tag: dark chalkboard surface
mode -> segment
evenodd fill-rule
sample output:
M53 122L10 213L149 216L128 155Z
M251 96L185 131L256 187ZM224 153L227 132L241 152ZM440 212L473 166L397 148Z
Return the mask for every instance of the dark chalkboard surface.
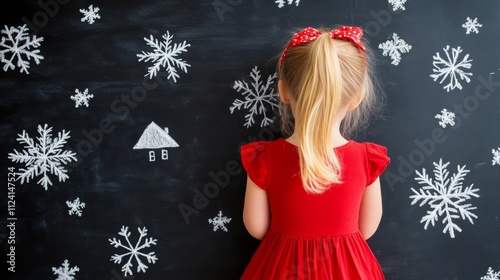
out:
M378 75L387 102L381 115L355 140L375 142L387 146L392 162L382 178L384 215L378 232L368 241L388 279L498 279L500 271L500 207L500 38L499 1L403 1L333 1L311 0L292 1L222 0L196 1L116 1L44 0L36 1L14 1L0 11L2 25L0 90L2 190L0 220L4 279L238 279L259 244L243 228L242 212L246 175L240 164L239 146L244 143L281 137L277 122L275 79L276 58L296 28L311 26L357 25L365 28L365 38L376 54ZM257 96L268 102L259 104Z

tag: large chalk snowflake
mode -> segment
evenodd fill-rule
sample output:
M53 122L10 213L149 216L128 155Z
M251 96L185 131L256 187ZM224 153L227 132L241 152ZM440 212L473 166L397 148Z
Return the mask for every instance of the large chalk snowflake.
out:
M176 43L172 45L172 40L173 36L167 30L167 33L162 35L163 41L160 42L151 35L150 38L144 38L148 45L155 50L152 52L142 52L142 54L137 54L139 61L150 62L154 63L152 67L148 67L148 72L145 76L149 76L150 79L156 76L161 67L165 67L168 74L167 80L171 78L175 83L180 76L177 72L177 68L187 73L187 67L190 67L189 63L177 57L182 53L187 51L187 47L192 46L184 41L181 43Z
M75 89L75 93L77 94L70 96L71 101L72 100L75 101L75 107L78 108L79 106L83 106L83 105L87 107L89 106L89 100L94 97L94 95L88 93L88 88L86 88L82 94L79 89Z
M81 22L85 22L86 20L89 24L93 24L94 23L96 19L100 19L101 18L99 14L98 13L100 9L97 7L94 8L93 5L91 5L87 8L89 9L80 9L79 11L84 15L81 19Z
M492 161L492 165L500 165L500 146L497 150L493 149L492 150L493 157Z
M500 280L500 270L499 272L495 272L491 267L489 267L486 275L480 278L480 280Z
M115 263L121 264L124 258L128 256L128 260L126 262L122 267L122 271L126 277L128 274L133 275L132 269L133 267L132 260L135 259L137 263L137 273L141 272L145 273L148 266L141 261L141 257L145 257L148 263L154 263L158 260L154 251L147 254L141 252L141 249L148 248L152 245L156 245L157 240L151 237L145 238L142 244L142 239L147 236L147 228L137 228L140 235L134 247L129 239L130 233L127 226L122 226L121 230L118 234L125 238L126 244L122 244L121 240L114 238L109 240L112 246L116 248L120 247L126 249L128 252L121 254L116 254L111 257L111 261Z
M4 65L3 69L5 72L9 69L13 70L17 67L19 67L21 73L29 74L30 60L33 59L37 65L44 57L38 53L41 51L36 48L40 47L43 37L31 36L28 35L28 27L25 25L17 27L10 27L4 26L4 29L1 30L2 36L0 43L0 60Z
M278 7L281 8L285 6L285 4L292 5L294 2L294 0L276 0L275 3L278 4ZM300 0L295 0L295 5L298 6L300 2Z
M438 52L433 57L434 74L429 75L435 82L440 78L442 79L438 82L441 84L447 79L449 79L449 83L442 87L447 90L447 92L456 88L461 90L462 86L459 80L465 80L468 84L470 81L469 75L470 76L474 75L470 72L466 72L462 69L470 69L472 65L471 64L472 59L469 59L469 54L466 54L464 58L460 61L458 61L460 55L462 51L463 51L459 45L457 48L452 48L451 58L449 52L451 46L448 45L443 49L446 55L446 59L442 58Z
M75 266L72 268L69 267L69 263L67 259L63 262L63 263L61 267L58 268L52 267L52 270L57 277L56 280L74 280L75 278L75 273L79 271L79 267Z
M478 23L477 19L476 17L473 21L471 18L467 17L466 21L462 26L465 30L466 28L466 34L470 34L472 32L477 33L475 34L479 33L479 28L482 27L482 24Z
M59 182L63 182L69 178L64 165L68 163L76 160L76 153L68 150L64 150L64 147L70 137L68 132L65 131L59 132L57 137L52 138L52 128L46 124L43 126L39 125L38 130L39 136L36 137L37 143L23 130L22 134L18 134L17 141L21 144L25 144L24 149L20 153L15 149L13 153L9 153L8 157L12 162L25 164L26 168L20 168L20 172L16 174L21 181L21 185L25 182L29 183L30 179L41 175L41 179L37 182L47 190L49 186L52 186L52 182L49 177L49 174L57 175Z
M378 48L383 50L383 51L382 55L385 56L389 55L392 59L391 64L395 65L399 65L399 64L401 60L401 53L407 53L411 50L412 46L408 44L402 39L399 38L398 34L394 33L393 32L392 39L393 40L387 40L386 42L379 44Z
M76 214L76 215L81 217L82 215L82 209L85 208L86 205L83 201L82 203L78 197L73 201L66 201L67 206L71 209L68 210L70 216L71 215Z
M417 177L414 179L422 186L418 191L412 187L411 189L414 194L409 197L412 199L411 206L419 202L421 207L428 203L430 209L420 222L424 224L426 231L430 223L433 227L440 217L443 218L442 222L445 226L442 233L449 233L451 238L455 238L455 231L461 232L462 230L454 221L458 219L467 220L473 225L473 219L478 217L471 211L477 208L465 202L474 197L480 197L477 193L479 189L473 188L473 184L464 188L463 181L469 170L465 169L465 166L457 166L457 172L449 178L449 173L447 169L449 162L443 164L442 159L437 163L433 163L435 168L434 173L435 179L430 178L426 172L425 167L422 172L416 171Z
M237 108L238 110L245 109L250 112L245 117L245 122L244 126L248 128L252 126L255 122L256 115L260 115L264 116L259 126L264 127L273 122L270 115L269 110L271 111L278 108L278 102L277 95L274 91L273 84L277 75L275 72L272 76L268 76L267 80L265 84L261 81L261 75L256 65L249 74L253 81L250 85L245 81L241 80L234 81L233 89L245 97L244 100L238 99L234 100L230 109L232 115Z
M405 6L404 6L407 1L408 0L388 0L388 3L392 5L393 11L399 10L405 10Z
M228 232L228 230L225 225L226 224L230 223L231 219L232 218L227 218L226 216L222 216L222 211L219 211L219 214L215 217L212 219L208 219L209 224L212 224L213 226L213 230L214 232L220 229L226 232Z
M448 125L453 126L455 125L455 113L449 111L445 108L441 110L441 114L437 114L436 113L435 118L440 119L439 124L440 126L444 128Z

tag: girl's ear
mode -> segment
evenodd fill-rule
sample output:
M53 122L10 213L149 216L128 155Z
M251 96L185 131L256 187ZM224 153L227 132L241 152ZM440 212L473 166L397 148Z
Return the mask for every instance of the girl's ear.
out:
M283 80L279 80L278 83L278 89L281 101L285 104L290 104L290 100L287 86Z
M355 96L351 102L348 107L349 110L352 110L358 107L362 100L363 100L364 96L364 90L362 90Z

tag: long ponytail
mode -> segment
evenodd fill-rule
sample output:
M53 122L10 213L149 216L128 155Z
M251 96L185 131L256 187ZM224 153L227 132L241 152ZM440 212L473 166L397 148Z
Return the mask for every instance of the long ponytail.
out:
M299 137L298 145L299 149L301 174L304 187L308 192L319 193L324 191L330 183L340 183L340 173L341 167L332 145L333 126L332 125L341 105L341 95L334 93L342 91L342 81L340 73L340 66L337 59L323 59L327 57L337 57L336 50L328 34L324 33L311 43L318 46L311 46L310 59L303 70L307 73L299 90L301 94L297 97L296 107L295 128Z

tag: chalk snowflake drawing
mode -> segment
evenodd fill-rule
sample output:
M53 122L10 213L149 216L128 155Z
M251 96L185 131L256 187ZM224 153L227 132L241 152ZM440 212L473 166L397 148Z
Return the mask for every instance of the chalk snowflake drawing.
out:
M228 230L225 225L226 224L230 223L231 219L232 218L227 218L226 216L222 216L222 211L219 211L219 214L215 217L212 219L208 219L209 224L212 224L213 226L213 230L214 232L220 229L226 232L228 232Z
M461 69L470 69L472 65L471 64L472 59L469 59L469 54L466 54L462 60L458 61L460 55L463 51L459 45L457 48L452 48L451 58L449 51L451 46L448 45L443 49L446 55L446 59L441 57L437 51L433 58L434 74L429 75L435 82L440 78L442 79L438 82L441 84L448 78L450 82L443 87L448 92L457 88L460 90L463 88L459 80L465 80L468 84L470 81L469 75L470 76L474 75Z
M20 153L15 149L13 153L9 153L8 157L12 162L25 164L26 168L20 168L20 172L16 174L21 181L21 185L25 182L29 183L30 179L41 176L38 182L46 191L52 184L48 174L52 174L58 177L60 183L69 178L65 165L73 161L77 161L76 154L69 150L64 150L64 147L70 137L70 132L63 131L58 133L57 137L52 138L52 128L46 124L43 126L39 125L38 130L39 136L36 137L37 143L23 130L22 134L18 134L19 137L16 139L20 144L24 144L24 149Z
M275 3L278 4L278 7L281 8L285 6L285 4L292 5L293 5L294 1L295 3L296 4L294 5L299 6L300 0L276 0Z
M388 3L392 5L393 11L399 10L405 10L405 6L404 6L407 1L408 0L388 0Z
M77 94L70 96L71 101L72 100L75 101L75 107L77 108L84 105L84 106L88 107L89 105L89 100L94 97L94 95L88 93L88 88L86 88L82 94L79 89L75 89L75 93Z
M449 111L445 108L441 110L441 114L437 114L436 113L435 118L440 120L439 123L440 126L444 128L448 125L453 126L455 125L455 113Z
M121 240L114 238L109 240L112 246L116 248L120 247L125 249L129 252L122 254L116 254L111 257L111 261L115 263L121 264L124 258L128 256L128 260L126 262L122 267L122 271L125 277L129 274L133 275L132 269L133 267L132 260L135 259L137 263L137 273L141 272L145 273L148 266L142 262L141 257L145 257L148 263L154 263L158 260L154 252L142 253L141 250L151 247L151 245L156 245L157 240L152 238L153 237L145 238L147 234L147 228L137 228L140 235L134 247L129 238L131 233L128 231L128 227L122 226L121 230L118 234L125 238L126 244L122 244ZM142 243L144 237L144 242Z
M11 27L5 26L1 31L2 37L0 43L0 60L4 65L3 69L5 72L9 69L13 70L17 67L19 67L21 73L29 74L30 62L31 58L38 65L44 57L40 54L40 50L36 48L41 47L41 42L43 41L43 37L31 36L28 35L28 28L26 24L18 27ZM17 60L17 63L13 62Z
M146 128L138 141L132 149L147 149L152 150L157 149L161 149L161 156L162 160L168 160L168 152L165 148L179 147L179 145L169 134L169 129L165 128L163 129L154 122L151 122ZM155 161L156 157L156 153L153 151L149 151L149 161Z
M389 55L392 59L391 64L395 65L399 65L399 64L401 60L401 54L403 53L407 53L411 50L412 46L408 44L402 39L399 38L398 34L394 33L393 32L392 39L393 40L387 40L386 42L379 44L378 48L383 50L383 51L382 55L385 56Z
M467 17L466 21L462 26L465 30L466 28L466 34L469 34L473 32L477 34L479 33L479 28L482 27L482 24L478 23L477 19L476 17L473 21L471 18Z
M85 208L86 204L83 202L82 203L78 197L73 201L66 201L67 206L70 208L68 212L69 212L69 215L77 214L76 215L81 217L82 215L82 209Z
M167 30L167 33L162 35L163 41L160 42L151 35L149 39L145 37L144 38L148 45L155 50L152 52L142 52L142 54L137 54L140 63L141 61L148 62L152 62L153 66L148 67L148 74L144 75L151 79L156 76L161 67L165 67L168 74L167 79L172 79L175 83L180 76L177 72L177 68L187 73L187 67L191 66L185 61L177 57L183 52L187 52L187 48L191 46L184 41L181 43L176 43L172 45L172 40L173 36Z
M52 270L57 277L56 280L74 280L75 278L75 273L80 271L78 270L80 270L78 266L75 266L72 268L69 267L69 263L67 259L63 262L63 263L61 267L56 268L52 266Z
M492 268L493 267L489 267L486 275L480 278L480 280L500 280L500 270L499 272L495 272Z
M447 169L449 162L443 164L442 159L437 163L433 162L435 179L430 178L426 172L425 168L420 172L416 170L417 177L414 178L422 186L418 191L412 187L411 189L414 194L410 196L412 206L420 201L419 208L427 204L431 208L423 218L419 222L424 223L424 228L426 231L430 223L433 227L440 217L443 218L442 222L445 226L442 233L449 233L451 238L455 238L455 231L461 232L462 230L454 221L458 219L467 220L472 224L474 219L478 216L471 212L477 208L465 202L474 197L480 197L477 193L479 189L473 188L473 184L464 188L463 181L469 170L465 169L466 166L457 166L457 173L454 173L449 179L449 173Z
M250 85L245 81L241 80L235 81L233 88L244 97L244 100L238 99L234 100L230 109L232 115L237 108L238 110L245 109L250 112L245 117L245 122L244 126L248 128L254 125L256 115L260 115L264 116L259 126L264 127L273 122L268 112L268 108L272 110L278 108L278 102L277 95L274 91L274 80L278 75L275 73L268 77L265 85L261 80L261 75L256 65L249 74L253 81Z
M93 24L94 23L96 19L100 19L101 18L99 14L98 13L100 9L97 7L94 8L93 5L91 5L87 8L89 9L80 9L79 11L84 15L81 19L81 22L85 22L86 20L89 24Z
M500 146L497 150L493 149L492 150L493 157L492 161L492 165L500 165Z

